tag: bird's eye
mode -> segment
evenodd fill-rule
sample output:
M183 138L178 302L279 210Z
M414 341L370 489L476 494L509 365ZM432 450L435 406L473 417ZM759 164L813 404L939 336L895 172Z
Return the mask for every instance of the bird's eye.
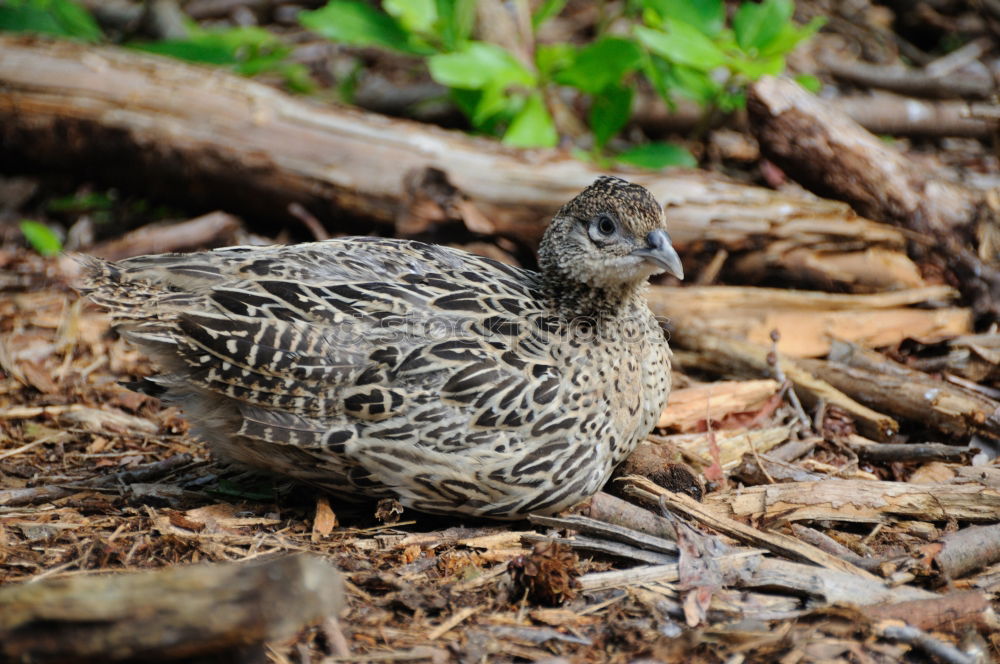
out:
M596 217L595 222L596 229L602 236L610 236L614 234L616 230L616 223L608 214L601 214Z

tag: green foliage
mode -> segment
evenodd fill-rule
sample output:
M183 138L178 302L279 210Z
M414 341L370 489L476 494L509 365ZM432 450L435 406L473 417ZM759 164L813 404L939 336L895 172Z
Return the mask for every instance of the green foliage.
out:
M336 0L319 9L301 13L298 18L303 26L333 41L360 46L376 46L413 54L427 54L433 51L421 47L415 29L408 30L396 19L359 0ZM423 0L398 0L389 4L401 16L410 19L416 16L424 16L416 22L426 24L427 17L422 12L429 6L433 11L434 5Z
M729 111L742 106L744 100L742 91L747 84L764 76L781 74L785 67L785 58L799 43L813 35L822 25L822 20L816 19L799 28L792 20L794 5L792 0L744 1L734 13L731 28L721 22L725 8L722 0L641 0L643 24L634 28L636 38L645 46L649 55L645 72L661 94L669 100L676 94L689 98L713 110Z
M502 136L505 143L525 147L554 146L560 141L550 105L556 86L572 87L589 98L588 122L592 148L587 158L603 161L609 145L630 119L635 79L644 76L670 105L678 94L702 103L707 113L733 110L743 105L743 86L761 76L783 72L787 53L821 27L818 20L800 28L793 23L794 0L743 1L727 27L724 0L628 0L623 18L628 30L616 29L615 35L599 34L593 43L580 48L568 43L534 44L534 62L525 62L498 45L470 39L475 0L382 0L383 12L358 0L331 0L325 7L299 15L303 25L331 39L348 44L385 48L425 58L432 79L451 89L452 98L478 131ZM694 159L684 148L659 142L631 149L611 159L647 168L694 164ZM542 0L531 18L535 30L562 10L567 0Z
M617 162L639 167L656 170L671 166L692 167L697 166L697 161L688 151L681 147L670 143L660 142L653 142L635 147L618 154L615 158Z
M616 37L605 37L579 50L553 75L556 82L576 88L586 93L595 95L619 84L625 76L636 70L642 62L642 53L638 45L633 41Z
M558 135L553 119L546 107L541 92L537 90L527 98L521 108L513 117L503 137L503 143L519 147L555 146L558 141Z
M193 62L229 67L239 74L251 76L263 73L276 73L282 76L289 88L298 92L310 92L315 86L304 65L286 61L292 50L268 30L255 27L240 27L211 31L192 25L188 39L165 40L146 42L133 42L127 45L135 49Z
M622 14L603 17L593 42L582 47L567 43L532 43L530 62L498 45L472 39L477 0L382 0L380 4L363 0L330 0L324 7L299 13L301 25L331 40L346 44L387 49L424 59L434 80L448 87L452 98L477 131L499 136L509 145L532 147L556 146L560 139L552 103L563 103L558 87L575 89L587 102L586 122L591 134L581 142L589 148L587 158L604 162L611 160L651 168L694 163L692 155L670 144L647 144L615 155L616 138L630 120L636 82L644 78L670 106L678 95L702 104L706 117L718 111L729 112L743 106L745 85L764 75L783 73L787 54L821 27L821 19L800 27L793 22L794 0L742 0L727 25L725 0L628 0L620 6ZM262 29L249 27L205 31L192 23L188 39L128 44L140 50L228 68L245 75L279 74L291 89L307 93L315 86L305 66L290 61L291 48L278 37ZM71 0L0 0L0 30L42 33L98 42L103 35L89 13ZM535 31L564 8L568 0L541 0L530 19ZM356 84L356 74L341 83L340 93L349 100ZM813 77L798 77L801 84L815 91L820 83Z
M90 14L84 9L70 0L7 0L0 4L0 31L20 32L58 36L88 42L97 42L103 37L102 32Z
M62 244L60 238L47 226L39 222L25 219L19 223L20 229L25 238L35 251L44 256L52 256L58 254L62 249Z
M67 213L78 214L89 212L110 210L115 205L115 197L112 192L88 192L69 196L57 197L50 200L46 206L46 210L51 213Z

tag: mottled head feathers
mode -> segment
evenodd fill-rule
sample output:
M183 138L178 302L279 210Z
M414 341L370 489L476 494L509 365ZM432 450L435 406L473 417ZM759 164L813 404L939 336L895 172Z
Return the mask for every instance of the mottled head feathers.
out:
M559 210L546 232L539 250L539 261L545 283L556 293L564 293L566 297L581 297L600 306L602 298L609 305L641 287L651 275L665 271L682 278L680 262L670 243L661 207L647 189L616 177L602 176ZM587 288L601 292L592 294L586 293Z

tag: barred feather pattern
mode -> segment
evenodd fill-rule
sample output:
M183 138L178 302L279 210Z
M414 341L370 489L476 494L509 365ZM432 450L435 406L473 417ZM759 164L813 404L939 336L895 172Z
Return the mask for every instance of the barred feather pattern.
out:
M538 273L445 247L404 240L350 238L281 247L233 247L209 252L147 256L112 263L88 257L83 264L89 297L112 312L115 328L157 360L164 372L152 378L185 410L196 432L220 456L252 467L280 473L347 498L393 496L416 510L507 519L562 510L593 494L654 424L670 390L670 354L662 331L646 305L642 291L648 272L599 292L552 269ZM636 237L663 224L661 211L646 193L638 214L635 201L586 201L565 207L555 219L575 233L594 205L615 208L623 236ZM625 187L623 181L605 178L604 188Z

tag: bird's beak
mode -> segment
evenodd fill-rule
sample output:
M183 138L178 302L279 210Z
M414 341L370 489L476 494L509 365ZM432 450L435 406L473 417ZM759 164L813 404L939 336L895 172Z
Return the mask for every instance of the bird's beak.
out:
M669 236L665 230L657 229L650 232L646 238L648 246L632 251L631 255L639 257L660 269L682 280L684 277L682 264L679 256L673 247Z

